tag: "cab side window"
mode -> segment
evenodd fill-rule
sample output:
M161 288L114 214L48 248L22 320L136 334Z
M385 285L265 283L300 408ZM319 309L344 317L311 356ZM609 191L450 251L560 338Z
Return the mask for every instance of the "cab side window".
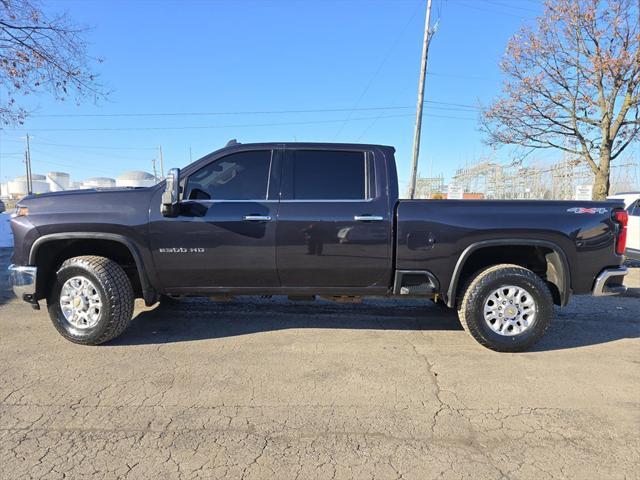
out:
M629 215L632 216L640 216L640 200L637 200L629 206L627 210Z
M267 194L272 154L268 149L263 151L251 151L235 153L215 160L189 176L186 185L184 198L190 200L266 200Z
M292 151L291 174L291 194L293 200L361 200L372 198L374 187L374 171L372 163L365 152L357 151L302 150Z

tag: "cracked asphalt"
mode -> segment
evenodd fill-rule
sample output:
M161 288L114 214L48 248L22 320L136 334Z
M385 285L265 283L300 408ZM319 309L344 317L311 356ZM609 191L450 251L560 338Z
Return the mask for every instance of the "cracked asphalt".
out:
M196 479L345 479L640 479L640 268L635 268L628 282L635 288L624 298L575 297L568 308L558 311L553 325L535 351L519 354L500 354L481 348L461 328L454 314L424 301L367 300L361 305L251 298L221 304L195 298L175 305L146 308L139 304L131 327L117 340L101 347L84 347L68 343L56 333L44 310L36 313L6 292L8 250L0 251L0 466L0 479Z

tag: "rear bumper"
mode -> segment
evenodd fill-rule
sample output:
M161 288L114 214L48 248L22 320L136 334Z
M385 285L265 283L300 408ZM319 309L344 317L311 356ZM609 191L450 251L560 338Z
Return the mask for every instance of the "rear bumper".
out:
M592 295L597 296L619 295L625 293L627 288L623 283L624 277L627 275L628 271L626 267L618 267L616 268L608 268L603 270L596 278L592 292Z
M20 299L32 303L35 301L37 271L37 267L29 266L10 265L8 268L9 272L10 280L14 293Z

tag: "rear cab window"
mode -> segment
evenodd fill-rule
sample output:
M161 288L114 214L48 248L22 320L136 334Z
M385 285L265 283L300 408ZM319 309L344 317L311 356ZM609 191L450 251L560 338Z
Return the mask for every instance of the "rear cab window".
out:
M375 198L375 172L372 153L366 151L346 150L300 150L289 150L287 157L283 198L287 200L308 201L337 201L342 200L355 201L359 200L363 201Z

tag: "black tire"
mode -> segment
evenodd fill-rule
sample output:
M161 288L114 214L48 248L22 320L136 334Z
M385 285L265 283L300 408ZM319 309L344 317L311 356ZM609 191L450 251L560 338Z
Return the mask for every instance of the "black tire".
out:
M482 345L490 349L501 352L517 352L527 350L541 339L549 326L553 315L553 299L548 287L542 279L530 270L517 265L505 264L500 264L481 270L470 279L462 291L463 296L458 305L458 312L460 321L465 330L469 333ZM535 304L536 312L533 323L521 333L506 336L496 332L489 326L488 322L497 321L490 318L486 321L484 309L490 295L499 288L506 285L511 285L525 289L531 296Z
M132 318L134 306L134 293L129 279L123 269L116 263L108 258L96 256L78 256L65 261L59 269L53 286L47 301L49 315L55 327L64 338L74 343L86 345L97 345L113 339L120 335L128 326ZM100 299L101 303L96 323L88 327L78 328L71 323L65 316L60 305L60 295L65 282L74 277L84 277L92 283Z

